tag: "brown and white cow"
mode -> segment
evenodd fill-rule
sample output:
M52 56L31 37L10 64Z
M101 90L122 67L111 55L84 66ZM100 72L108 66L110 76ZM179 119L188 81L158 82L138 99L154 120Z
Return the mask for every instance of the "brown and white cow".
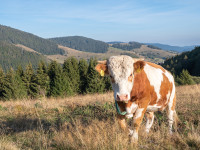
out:
M125 130L126 126L125 118L133 117L133 129L129 129L131 137L131 141L135 143L138 139L138 130L143 119L145 112L147 120L146 125L146 132L148 133L153 123L155 111L162 111L167 107L167 114L169 122L169 132L172 133L172 126L175 114L176 114L175 109L176 98L175 89L174 78L170 73L160 66L149 62L135 60L128 56L123 55L119 56L114 56L110 57L107 61L103 61L98 63L95 69L102 75L106 75L110 76L112 86L114 93L114 97L116 104L116 108L120 109L118 112L118 119L120 126ZM123 112L124 114L120 113Z

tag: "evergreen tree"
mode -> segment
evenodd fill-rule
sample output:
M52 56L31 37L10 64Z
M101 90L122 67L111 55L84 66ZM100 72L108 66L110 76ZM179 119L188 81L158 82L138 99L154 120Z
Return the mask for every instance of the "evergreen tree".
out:
M79 93L80 90L79 89L80 79L78 67L78 60L75 58L72 57L67 59L64 62L63 67L63 71L66 77L67 76L68 76L71 84L71 87L74 93Z
M86 92L87 79L88 65L87 61L85 59L81 59L79 62L78 68L79 67L80 82L79 87L81 95L82 94Z
M0 67L0 98L2 99L4 95L5 92L4 87L5 79L5 75L3 70L1 66Z
M180 72L180 76L181 77L177 76L177 79L176 79L178 83L178 84L183 85L188 85L195 84L194 80L193 80L191 75L190 75L188 71L183 69L181 73Z
M5 78L4 87L3 98L7 100L12 99L22 99L26 97L27 97L27 92L23 82L20 76L16 73L15 73L13 69L11 68L7 74L6 74Z
M47 95L47 92L49 88L49 84L50 80L48 75L47 68L44 62L42 60L38 65L36 77L37 79L37 84L39 87L38 86L39 90L39 94L44 97L45 96Z
M88 70L87 83L86 92L89 93L95 93L99 92L100 93L104 92L105 88L105 82L103 81L103 77L101 77L97 71L96 72L95 67L97 63L97 61L91 58L89 64Z
M48 74L50 78L50 87L48 91L48 96L58 97L59 96L63 97L66 96L73 94L73 92L70 86L69 80L67 76L65 74L64 75L61 67L56 61L52 61L49 66L48 73Z
M39 90L37 83L37 78L35 74L34 73L34 69L33 71L32 65L30 62L26 67L26 69L22 78L25 84L27 90L28 96L30 96L32 98L36 98L38 96Z
M23 69L21 65L20 64L17 68L16 72L21 78L24 74L24 73Z
M103 79L105 84L105 90L108 91L112 90L111 82L109 77L105 76Z

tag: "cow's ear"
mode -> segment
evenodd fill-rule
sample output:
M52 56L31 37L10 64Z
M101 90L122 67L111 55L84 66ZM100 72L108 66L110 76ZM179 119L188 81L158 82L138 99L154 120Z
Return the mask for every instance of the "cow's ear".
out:
M142 71L144 67L145 63L144 61L138 61L134 62L134 73L138 73Z
M99 72L101 76L108 75L109 74L107 65L107 61L106 60L104 61L98 61L98 63L95 68L95 70Z

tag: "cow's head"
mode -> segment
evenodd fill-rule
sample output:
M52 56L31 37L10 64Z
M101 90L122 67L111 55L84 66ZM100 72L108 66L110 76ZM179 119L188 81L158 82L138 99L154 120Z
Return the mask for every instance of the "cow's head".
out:
M116 101L119 101L127 103L130 99L130 95L134 82L133 84L134 78L134 62L138 61L140 59L134 59L128 56L122 55L120 56L113 56L111 57L107 60L98 62L97 66L95 68L102 76L106 75L111 77L110 78L111 82L114 93L114 97Z

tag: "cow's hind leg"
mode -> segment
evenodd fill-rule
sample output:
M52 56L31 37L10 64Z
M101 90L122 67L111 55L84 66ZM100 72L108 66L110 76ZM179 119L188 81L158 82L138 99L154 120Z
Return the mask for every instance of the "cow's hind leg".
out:
M145 116L146 116L147 121L146 122L146 128L145 130L148 134L149 132L149 131L153 123L154 119L154 112L146 112Z
M169 127L169 133L172 134L172 128L174 120L176 113L175 109L176 99L176 95L174 95L173 101L168 104L167 112Z

